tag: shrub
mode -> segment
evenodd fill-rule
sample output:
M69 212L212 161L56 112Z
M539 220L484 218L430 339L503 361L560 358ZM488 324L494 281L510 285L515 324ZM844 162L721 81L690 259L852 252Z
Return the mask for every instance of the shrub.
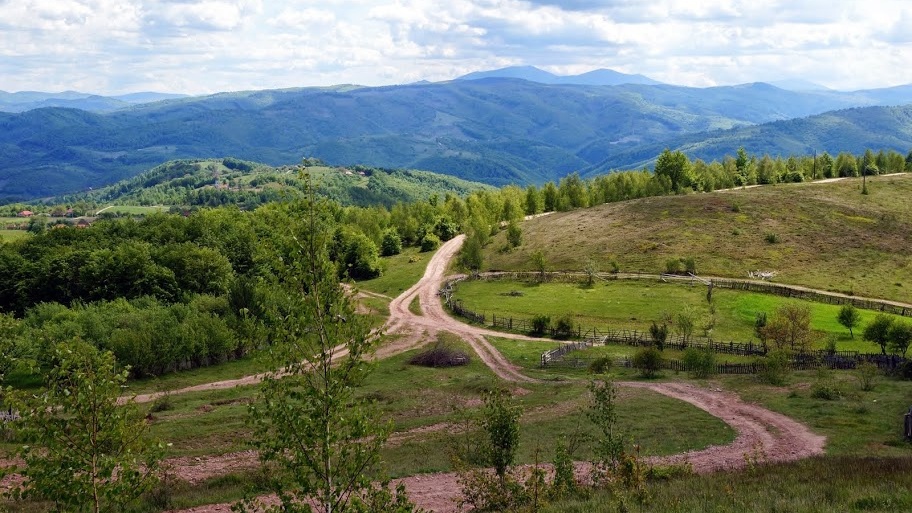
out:
M694 348L688 348L684 354L683 361L688 371L693 378L702 379L708 378L715 373L716 369L715 354L709 349L702 350Z
M863 391L872 391L875 387L875 381L879 372L878 367L872 363L866 362L858 366L856 373L860 389Z
M597 358L589 365L588 371L593 374L603 374L609 371L613 367L613 362L610 358L606 356L601 357Z
M436 234L432 233L428 233L424 235L421 241L420 247L422 252L433 251L440 247L441 242L440 238Z
M818 378L812 387L811 398L826 400L835 400L841 397L842 393L836 382L832 377L828 371L822 370L818 374Z
M402 243L401 238L395 228L392 228L384 231L381 243L381 256L391 256L399 254L402 249Z
M631 359L632 366L640 371L642 377L651 378L655 376L661 368L662 360L661 354L656 348L649 347L638 350Z
M534 335L543 335L549 329L551 321L550 317L545 315L537 315L531 320L532 328L531 333Z
M668 335L668 325L664 322L660 325L653 321L650 327L650 334L653 342L660 351L664 350L664 345Z
M696 266L694 257L688 257L684 259L684 268L687 273L696 274Z
M568 315L562 315L557 321L555 325L555 335L560 338L568 338L572 337L575 333L575 329L574 324L572 318Z
M778 235L772 232L767 232L764 237L764 239L767 243L771 244L775 244L781 241Z
M522 244L523 236L522 230L515 222L511 222L507 228L507 239L509 248L514 248L518 247Z
M670 259L666 261L665 268L665 272L668 274L680 274L682 270L681 263L680 259L674 258L675 259Z
M789 357L787 352L779 350L768 352L768 355L759 361L762 367L758 377L761 381L769 384L779 386L785 384L789 371Z

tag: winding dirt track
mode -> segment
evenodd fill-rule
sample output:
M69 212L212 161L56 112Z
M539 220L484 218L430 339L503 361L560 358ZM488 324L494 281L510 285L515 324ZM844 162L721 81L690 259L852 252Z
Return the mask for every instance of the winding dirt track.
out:
M620 382L619 386L643 388L687 402L726 422L737 432L736 440L729 445L708 447L702 450L650 460L655 463L688 461L698 473L744 467L747 455L768 462L790 461L823 453L825 438L815 434L802 424L782 415L753 404L746 403L732 393L681 383L658 383ZM449 263L461 246L464 238L460 236L445 243L432 258L424 275L418 282L390 303L390 317L383 330L395 339L376 350L375 358L385 358L419 346L433 339L439 331L451 332L465 340L491 370L503 380L517 384L540 381L521 373L519 368L511 364L486 340L486 336L534 340L520 335L501 333L465 324L449 317L437 296ZM448 513L456 511L455 501L460 492L457 473L439 473L413 476L398 480L406 486L412 499L420 506L433 512ZM168 461L170 468L178 476L193 483L228 472L252 468L258 461L252 450L214 457L198 458L176 458ZM194 386L168 392L172 394L222 389L259 383L266 374L252 376ZM452 429L451 425L442 424L393 435L392 441L402 443L428 432ZM181 513L213 513L230 511L229 504L216 504L185 510ZM152 401L163 393L137 395L136 402ZM417 296L422 314L417 315L409 311L409 305ZM578 463L578 471L585 472L586 463Z

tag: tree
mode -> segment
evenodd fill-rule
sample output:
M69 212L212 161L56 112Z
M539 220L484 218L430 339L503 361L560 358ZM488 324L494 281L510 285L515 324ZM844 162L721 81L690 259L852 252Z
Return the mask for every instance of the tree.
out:
M688 306L683 309L675 318L674 327L675 331L682 337L684 344L688 343L693 333L697 320L697 314L695 310Z
M860 314L852 304L845 304L840 310L838 314L838 322L845 327L850 330L850 334L851 338L854 338L853 328L857 326L860 321Z
M26 465L20 471L25 481L13 495L23 498L37 498L52 501L59 511L100 513L123 511L156 483L162 447L147 440L148 424L133 402L118 407L117 401L127 380L128 369L117 370L113 353L101 352L79 340L56 346L54 367L46 374L44 386L38 394L20 394L14 397L14 407L21 413L16 428L28 443L20 448L19 455Z
M587 416L596 427L598 431L595 437L593 452L595 458L593 462L593 480L595 485L602 485L614 474L619 464L624 451L623 434L618 425L617 400L617 387L612 380L598 381L589 382L588 388L590 396L590 406Z
M460 266L470 271L477 271L481 269L483 262L482 243L476 235L473 234L467 237L461 249L457 260Z
M539 281L542 282L545 280L547 269L547 262L543 252L541 250L537 250L531 254L530 257L533 267L538 273Z
M773 341L778 349L786 349L797 352L806 351L810 344L812 333L810 327L810 307L796 304L787 304L778 308L775 314L762 329L764 339Z
M390 228L383 232L381 244L381 256L392 256L401 253L402 249L402 241L398 233L395 228Z
M487 451L489 464L494 467L495 473L503 484L505 482L508 469L513 464L518 446L519 438L519 425L518 420L522 412L521 407L511 404L509 396L504 391L489 391L484 398L484 412L481 424L488 437Z
M886 350L890 340L890 331L894 320L889 316L885 314L878 314L865 328L862 336L865 341L873 342L880 346L882 354L886 355Z
M522 244L523 236L522 228L514 221L512 221L508 224L507 231L507 238L508 244L510 248L516 248Z
M679 192L686 187L691 187L694 179L690 162L688 158L683 152L677 151L673 152L666 148L658 157L655 165L654 172L657 177L666 176L670 181L673 192Z
M584 269L584 272L586 276L586 284L590 287L594 285L595 280L598 276L599 270L597 262L591 257L587 259Z
M389 433L389 425L378 422L368 401L355 393L369 370L365 358L377 340L365 318L357 315L351 302L338 282L335 267L327 257L332 231L332 219L325 207L315 202L312 191L307 200L292 206L289 231L275 234L267 245L273 268L273 286L281 292L281 300L273 303L268 314L274 319L273 344L267 353L277 371L268 374L263 382L259 399L248 408L255 444L263 464L271 464L270 484L278 497L280 505L264 507L266 511L339 513L365 510L364 497L378 498L369 478L380 462L379 452ZM251 500L237 505L239 511L248 511L255 507Z
M894 321L888 332L890 349L895 354L899 354L904 358L912 340L912 325L902 321Z
M643 378L652 378L661 370L662 360L661 352L657 349L652 347L646 347L638 350L631 359L632 366L640 371Z

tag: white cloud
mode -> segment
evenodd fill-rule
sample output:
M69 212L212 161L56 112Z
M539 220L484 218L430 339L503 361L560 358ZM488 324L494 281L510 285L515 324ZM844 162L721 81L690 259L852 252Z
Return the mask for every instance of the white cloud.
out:
M358 83L368 85L449 79L471 71L518 64L536 65L555 72L574 73L605 67L684 85L703 86L798 77L838 88L880 87L912 82L912 69L906 69L912 55L912 38L908 31L912 10L903 0L842 1L838 0L717 0L698 2L682 0L454 0L443 2L420 0L288 0L281 2L251 0L0 0L0 90L82 89L105 94L149 89L196 93L244 89Z

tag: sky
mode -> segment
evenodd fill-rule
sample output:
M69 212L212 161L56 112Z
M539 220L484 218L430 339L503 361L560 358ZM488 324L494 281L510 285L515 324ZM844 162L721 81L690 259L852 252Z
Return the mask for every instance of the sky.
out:
M0 0L0 91L54 91L73 90L102 94L119 94L142 91L202 94L226 91L348 84L371 86L446 80L474 71L530 64L557 74L575 74L599 68L644 75L666 83L700 87L798 78L842 91L912 84L912 2L905 0L728 0L395 0Z

